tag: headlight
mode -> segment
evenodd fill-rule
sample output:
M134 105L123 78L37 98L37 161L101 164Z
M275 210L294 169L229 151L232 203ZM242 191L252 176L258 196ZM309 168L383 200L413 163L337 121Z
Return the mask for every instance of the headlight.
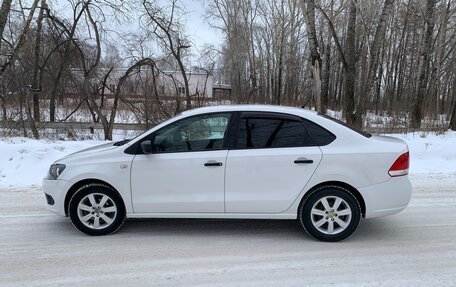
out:
M48 180L49 179L57 179L64 170L67 167L63 164L52 164L49 170Z

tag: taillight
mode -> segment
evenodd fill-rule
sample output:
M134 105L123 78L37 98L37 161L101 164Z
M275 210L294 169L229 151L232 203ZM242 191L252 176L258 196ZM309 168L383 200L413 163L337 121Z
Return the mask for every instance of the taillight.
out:
M393 164L389 170L388 173L391 177L403 176L408 174L409 162L409 152L406 152L397 158L397 159Z

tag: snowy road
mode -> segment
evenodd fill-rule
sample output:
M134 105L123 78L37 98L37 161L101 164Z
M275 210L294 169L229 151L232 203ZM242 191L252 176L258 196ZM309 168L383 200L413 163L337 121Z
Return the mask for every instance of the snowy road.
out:
M403 213L379 219L363 220L357 232L346 241L339 243L323 243L312 240L304 234L297 222L292 221L174 220L129 220L119 233L104 237L88 237L75 230L68 219L55 216L42 209L44 199L39 188L15 190L0 190L0 286L74 285L125 286L133 284L143 286L300 286L308 284L336 286L368 285L375 286L456 286L456 180L453 176L438 178L415 178L414 183L415 191L410 205Z

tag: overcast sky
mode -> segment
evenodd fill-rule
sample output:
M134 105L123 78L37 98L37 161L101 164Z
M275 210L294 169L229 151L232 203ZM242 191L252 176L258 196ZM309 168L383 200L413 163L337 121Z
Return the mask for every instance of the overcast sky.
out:
M223 40L222 34L217 30L211 28L208 22L205 18L206 10L206 6L209 1L207 0L181 0L185 9L190 12L186 20L187 25L189 34L195 42L196 45L200 47L205 43L213 44L219 47Z
M206 18L206 7L210 0L178 0L180 1L179 5L188 12L181 21L186 24L186 31L190 38L196 49L201 49L206 44L211 44L219 48L223 41L223 36L218 30L211 28ZM133 17L132 23L115 23L115 21L110 22L108 15L106 21L109 24L107 28L121 32L134 32L139 26L139 14L137 18ZM63 11L67 18L72 18L72 8L69 1L57 0L48 0L51 6L55 9L57 14ZM158 0L161 6L169 6L169 0ZM113 33L108 36L114 39L108 39L110 42L122 40L117 38ZM198 51L193 49L193 54L198 54Z

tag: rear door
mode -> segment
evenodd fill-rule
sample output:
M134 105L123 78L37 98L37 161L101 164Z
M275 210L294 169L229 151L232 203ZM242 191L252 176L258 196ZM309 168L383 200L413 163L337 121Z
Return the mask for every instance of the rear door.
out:
M229 213L280 213L288 209L307 183L316 169L322 157L322 153L304 126L302 119L296 116L286 114L258 112L242 112L240 116L235 148L228 152L225 179L225 210Z

